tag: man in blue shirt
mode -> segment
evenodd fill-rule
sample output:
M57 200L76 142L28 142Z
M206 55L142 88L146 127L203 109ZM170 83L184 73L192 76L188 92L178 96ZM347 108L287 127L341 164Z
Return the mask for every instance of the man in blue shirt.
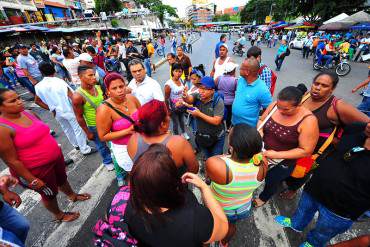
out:
M331 55L327 55L325 49L326 43L323 41L319 43L316 50L316 54L318 61L318 63L321 67L324 60L325 61L326 61L325 65L326 69L332 61L333 60L333 56Z
M275 60L276 67L276 71L280 71L282 64L285 58L286 54L288 48L287 41L283 39L282 42L282 43L278 50Z
M220 55L219 54L220 46L221 44L226 43L227 38L226 34L222 34L220 38L220 40L216 45L215 52L215 56L216 60Z
M272 102L272 98L270 92L265 83L265 82L258 78L259 64L258 60L253 57L250 57L243 62L240 68L240 77L238 81L235 97L232 108L232 124L235 125L240 123L244 123L256 127L258 121L259 115L261 108L266 109L271 102Z

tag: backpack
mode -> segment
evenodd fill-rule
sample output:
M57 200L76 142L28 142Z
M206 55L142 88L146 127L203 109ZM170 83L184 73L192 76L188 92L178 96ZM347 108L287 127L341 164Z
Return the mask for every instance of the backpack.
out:
M285 56L289 56L290 54L290 50L288 46L287 49L285 53Z
M276 84L277 78L277 76L275 72L270 69L271 71L271 79L270 92L272 96L273 96ZM268 66L266 65L262 65L264 66L261 66L258 72L259 75L262 75L263 70Z
M125 221L124 216L127 204L130 197L130 186L122 186L116 194L113 199L110 206L105 219L99 219L95 225L92 230L95 236L93 240L94 246L103 247L113 247L117 246L124 247L137 247L138 241L131 236L129 232L127 223Z
M215 106L216 106L220 99L224 100L224 96L223 94L218 92L219 91L215 91L213 98L212 107L214 111ZM227 111L226 107L224 107L224 112L222 121L223 119L224 121L227 117L228 112ZM200 102L201 101L197 101L195 105L196 105L197 108L199 108Z

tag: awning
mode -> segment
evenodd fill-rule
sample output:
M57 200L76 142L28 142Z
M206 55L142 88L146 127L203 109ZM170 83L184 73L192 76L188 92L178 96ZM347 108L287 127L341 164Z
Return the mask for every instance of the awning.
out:
M370 23L360 23L356 25L350 27L351 30L363 30L370 31Z
M51 6L60 8L64 8L67 9L68 7L66 5L56 2L49 1L45 0L44 3L45 7L47 4L47 6Z
M6 29L0 29L0 33L8 33L15 32L15 31L9 28L4 28Z
M324 25L323 25L319 27L319 30L328 31L334 31L349 30L353 23L335 22L331 23L328 24Z

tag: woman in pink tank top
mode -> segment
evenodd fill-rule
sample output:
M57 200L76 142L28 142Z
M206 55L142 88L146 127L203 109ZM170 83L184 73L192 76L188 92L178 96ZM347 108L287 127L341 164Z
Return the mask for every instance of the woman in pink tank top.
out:
M17 93L8 89L0 89L0 157L6 164L9 168L11 174L19 179L21 184L25 187L36 191L41 195L43 204L54 216L59 221L73 221L79 217L79 212L63 212L59 209L56 196L59 189L68 196L71 201L83 201L90 198L90 194L77 194L73 191L68 183L63 155L57 143L50 134L50 130L48 126L32 114L24 110L23 103Z
M126 86L124 78L117 73L110 73L105 77L104 81L105 87L106 85L108 99L102 104L98 108L96 117L97 129L99 137L101 141L110 142L110 146L114 162L118 185L121 186L124 184L124 178L127 173L131 171L132 166L132 162L127 152L127 143L134 131L133 124L137 119L137 110L140 106L138 99L130 94L126 94Z

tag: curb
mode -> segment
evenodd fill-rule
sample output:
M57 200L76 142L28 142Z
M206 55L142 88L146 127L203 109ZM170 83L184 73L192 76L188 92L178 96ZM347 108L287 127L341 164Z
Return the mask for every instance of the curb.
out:
M168 59L164 58L162 59L156 63L155 64L156 69L157 68L161 66L161 65L167 61L167 60ZM200 39L200 37L198 39L194 40L195 41L191 43L194 44L196 42Z

